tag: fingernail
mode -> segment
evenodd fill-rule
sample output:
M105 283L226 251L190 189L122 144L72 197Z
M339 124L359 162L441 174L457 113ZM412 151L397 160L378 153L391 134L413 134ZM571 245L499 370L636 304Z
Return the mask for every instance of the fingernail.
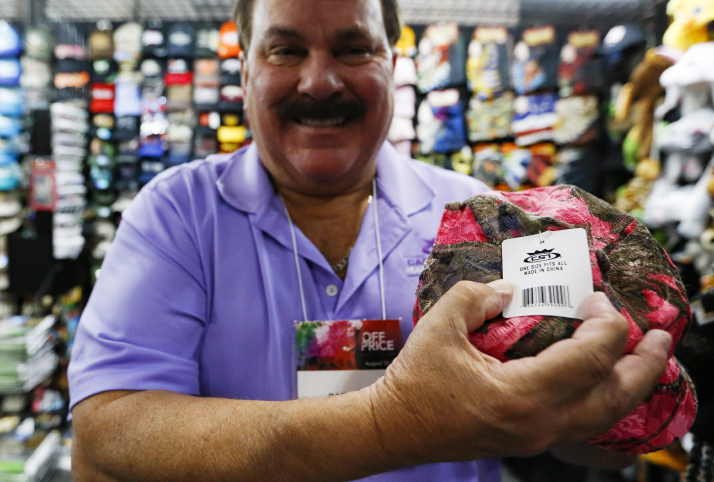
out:
M491 282L486 285L490 287L497 291L505 293L512 293L513 289L512 284L508 281L503 279L499 279Z
M672 344L672 339L671 335L667 332L663 330L657 330L650 330L654 331L657 337L657 342L663 351L669 352Z

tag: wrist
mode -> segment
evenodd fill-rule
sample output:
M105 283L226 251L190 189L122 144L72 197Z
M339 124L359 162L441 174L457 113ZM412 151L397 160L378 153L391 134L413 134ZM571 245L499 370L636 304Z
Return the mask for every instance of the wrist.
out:
M368 395L373 426L380 447L388 460L400 467L411 466L434 462L438 460L429 460L429 456L433 454L419 437L423 431L415 419L416 414L408 410L399 400L392 396L391 391L385 387L383 378L376 383L364 390Z
M374 418L370 394L370 387L362 390L329 397L303 399L291 402L283 416L282 423L277 423L282 429L276 449L285 451L287 456L303 467L301 480L325 481L330 480L353 480L372 475L398 469L405 465L389 451L385 450ZM287 440L289 445L282 445Z

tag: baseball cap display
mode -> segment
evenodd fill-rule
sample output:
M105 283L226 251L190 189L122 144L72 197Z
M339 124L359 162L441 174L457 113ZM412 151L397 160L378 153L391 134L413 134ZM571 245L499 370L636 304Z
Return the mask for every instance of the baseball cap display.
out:
M20 61L16 59L0 59L0 87L19 87L22 70Z
M193 72L189 63L183 59L172 59L168 61L167 73L164 78L165 86L191 84L193 81Z
M176 23L171 26L168 31L168 56L174 58L187 58L192 57L194 48L195 38L195 29L190 23Z
M158 174L162 172L166 167L163 159L159 158L153 158L144 158L139 160L140 171L138 179L140 185L144 185L153 179Z
M216 87L220 85L220 64L218 59L199 59L194 62L194 82L196 86L211 87Z
M22 128L20 121L18 119L4 116L0 114L0 136L5 137L12 137L16 136L21 132Z
M114 113L115 93L115 84L95 83L91 87L91 92L92 98L89 110L93 113Z
M19 151L18 143L16 138L10 137L0 137L0 154L10 154L17 155Z
M73 59L78 60L83 60L85 57L85 50L83 46L78 44L57 44L54 50L54 54L57 60Z
M21 88L30 89L41 89L45 88L52 83L52 71L49 63L43 60L39 60L25 55L21 60L22 75L20 81Z
M96 29L89 37L89 49L90 51L89 56L91 60L108 59L112 59L114 54L114 44L112 32L110 30Z
M55 75L54 83L57 90L57 95L60 100L82 99L86 98L86 89L89 84L90 76L87 72L75 72L73 73L59 73Z
M206 27L198 30L196 36L195 47L193 56L196 58L209 58L216 57L219 46L219 32L218 28L212 27Z
M447 206L430 256L421 275L414 312L415 323L431 309L439 298L460 280L487 283L501 278L503 261L499 247L505 240L582 227L586 232L594 290L604 292L628 322L629 334L626 353L630 353L648 330L654 328L668 330L674 341L670 355L692 319L685 290L676 269L664 251L641 223L603 201L573 186L554 186L513 193L490 192ZM661 449L685 435L696 415L696 399L687 375L674 358L670 358L666 371L648 399L604 434L589 441L608 450L632 453L647 453ZM519 316L507 319L498 316L470 335L471 342L481 351L502 361L535 355L557 341L570 337L578 325L578 320L554 316Z
M214 105L217 104L220 98L220 92L217 87L213 87L195 86L194 91L193 100L197 107L202 107L203 109L210 108Z
M0 193L0 217L5 218L12 218L16 216L20 213L22 209L22 205L17 194L18 193ZM6 232L1 234L7 234Z
M19 89L0 88L0 115L14 117L19 117L23 112L23 91Z
M197 132L194 139L194 155L198 158L204 158L210 155L215 154L218 150L218 143L215 134L203 132Z
M219 45L217 51L219 57L223 59L234 57L238 57L241 51L239 44L239 36L236 22L230 21L222 25L219 31Z
M115 122L114 116L107 113L100 113L102 114L97 114L92 117L92 124L89 131L91 136L95 137L102 140L110 140L112 137L112 129L114 128Z
M92 82L109 83L114 83L115 80L118 73L117 65L112 61L108 59L101 59L92 62L92 67L91 78Z
M143 56L148 57L167 57L168 51L166 40L163 29L163 21L153 19L148 21L147 21L145 30L143 32L141 38Z
M225 85L241 85L241 69L242 63L240 59L236 58L230 58L222 61L220 65L221 72L220 77L220 84Z
M222 126L217 130L217 135L218 141L222 144L242 144L246 139L246 130L244 126Z
M0 57L19 57L22 52L22 44L19 36L16 30L5 20L0 20Z
M166 100L167 98L166 109L169 111L184 111L191 108L192 94L192 85L188 84L183 85L172 85L167 87L166 92Z
M116 141L123 141L132 139L140 136L140 117L131 115L127 116L116 117L116 127L112 138Z
M164 142L161 138L157 137L149 137L142 140L141 146L137 154L140 157L147 158L159 158L163 156L166 152L166 147Z
M138 190L137 176L139 171L138 160L137 156L132 154L123 154L116 157L117 171L118 175L115 184L116 189L120 191L134 191Z
M146 59L141 62L140 69L141 73L144 77L143 84L146 85L156 86L163 91L164 86L165 66L161 60L153 59Z
M220 96L219 109L223 111L232 111L241 110L243 98L243 90L241 86L235 85L224 85L220 90Z
M642 28L636 24L626 24L613 27L607 33L603 40L602 49L606 54L623 50L646 43L646 39Z
M143 28L140 24L132 22L133 23L127 23L117 28L114 33L114 58L117 62L134 61L138 60L142 50L142 45L141 41L143 32Z
M601 49L605 59L606 64L609 69L617 69L622 66L622 62L627 60L627 52L633 52L645 47L646 41L644 31L636 24L625 24L616 26L610 29L604 37Z
M135 76L129 75L120 75L117 79L115 86L115 99L114 112L117 117L130 116L140 116L142 111L141 106L140 86Z
M22 178L22 171L16 159L12 156L0 155L0 191L10 191L16 188Z
M54 41L50 31L45 28L39 27L30 27L25 31L24 42L24 52L25 56L40 60L48 61L50 60L54 45Z

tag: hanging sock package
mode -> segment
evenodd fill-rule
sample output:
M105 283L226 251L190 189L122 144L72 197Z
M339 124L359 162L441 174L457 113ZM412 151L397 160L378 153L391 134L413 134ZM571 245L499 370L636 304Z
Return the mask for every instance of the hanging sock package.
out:
M556 113L556 104L558 100L557 94L553 93L544 93L527 96L519 96L514 102L514 115L512 125L512 129L516 137L516 143L521 146L526 146L540 142L553 140L554 136L554 127L557 123L558 117Z
M527 182L535 186L542 187L554 185L557 177L557 170L555 165L556 155L556 148L554 144L549 142L542 142L527 147L531 154L530 161L527 166L526 171Z
M597 93L601 91L604 85L604 60L597 52L600 42L599 32L592 30L571 32L568 37L568 41L561 51L558 78L561 98L573 95L580 95Z
M420 92L424 93L464 83L466 79L465 65L466 61L465 45L457 23L442 23L428 26L419 44L418 53L416 60L417 73L418 77L417 86Z
M418 125L417 130L417 138L420 143L420 149L422 153L445 153L459 151L466 143L466 138L463 120L464 114L459 92L456 88L447 90L430 92L420 104L417 114Z
M466 118L468 129L468 137L471 142L494 140L509 137L513 135L511 124L513 113L513 107L514 97L511 92L506 92L502 96L488 100L480 100L476 95L470 100Z
M558 144L565 145L584 145L593 142L598 136L599 132L597 122L599 117L598 100L596 96L576 96L559 99L556 103L555 108L557 116L557 121L554 127L554 139Z
M415 324L457 282L464 280L486 283L502 278L503 264L500 247L505 240L577 228L585 229L594 291L603 291L628 322L629 334L625 352L630 353L648 330L652 328L667 330L674 340L670 355L691 322L691 315L685 290L676 269L664 251L640 222L577 187L562 185L511 193L491 192L447 205L437 235L433 250L420 277L414 314ZM654 391L644 402L607 432L589 441L605 449L629 453L648 453L667 446L687 433L696 416L696 397L688 377L672 356ZM535 355L560 340L570 338L581 322L576 319L557 316L518 316L508 319L498 315L470 335L470 341L481 351L503 362Z
M511 58L512 40L505 27L482 27L475 30L468 48L468 57L466 66L469 89L481 100L485 100L500 96L504 91L511 88L509 67Z
M515 61L512 66L512 80L515 91L519 94L527 94L543 90L554 90L558 88L558 71L560 58L556 41L555 29L551 26L528 29L524 31L522 39L514 48Z

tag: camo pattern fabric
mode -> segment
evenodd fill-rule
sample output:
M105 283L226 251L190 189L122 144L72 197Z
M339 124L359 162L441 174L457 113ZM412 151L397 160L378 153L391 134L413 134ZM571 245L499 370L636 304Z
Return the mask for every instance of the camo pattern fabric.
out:
M589 441L605 449L636 454L656 451L679 439L689 430L696 416L697 402L693 386L687 374L671 355L676 344L687 330L692 318L684 287L672 262L642 223L577 187L561 185L510 193L489 192L446 207L432 252L420 277L414 314L414 324L458 281L465 280L486 283L502 278L501 243L506 239L565 229L582 228L587 230L594 289L605 293L628 322L629 332L626 353L630 353L650 327L669 331L674 341L667 369L649 398L607 432ZM479 350L504 362L535 355L555 342L570 337L581 322L574 319L551 316L530 316L505 319L501 316L487 322L469 337Z

